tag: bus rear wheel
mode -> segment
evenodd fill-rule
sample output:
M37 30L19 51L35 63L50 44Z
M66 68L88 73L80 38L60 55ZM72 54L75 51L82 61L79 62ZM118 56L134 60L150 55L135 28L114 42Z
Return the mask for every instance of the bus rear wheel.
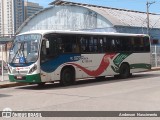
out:
M105 79L105 76L100 76L95 78L97 79L95 80L100 80L98 81L103 80Z
M45 82L40 82L42 83L38 83L37 86L40 87L44 87L45 86Z
M75 79L73 70L69 68L64 68L66 69L62 70L60 84L63 86L67 86L73 84Z
M120 78L124 79L129 77L130 75L130 68L128 64L124 63L123 63L120 68L120 76L119 74Z

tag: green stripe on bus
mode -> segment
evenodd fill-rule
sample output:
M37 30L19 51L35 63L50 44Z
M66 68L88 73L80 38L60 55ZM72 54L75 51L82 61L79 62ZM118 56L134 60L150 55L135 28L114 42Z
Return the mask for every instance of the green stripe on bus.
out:
M139 64L130 64L130 69L135 69L140 68L147 69L151 69L151 65L149 64L141 63L137 63Z
M133 53L121 53L118 55L117 56L113 61L114 65L111 65L112 70L116 73L119 73L119 69L120 65L124 59L125 59L130 55Z
M17 82L30 83L40 83L41 81L41 79L40 74L37 74L33 75L28 75L24 76L26 77L26 79L20 80L15 79L15 76L13 75L9 75L9 78L10 82Z
M120 53L113 61L114 65L115 64L118 68L119 66L125 58L126 58L133 53Z

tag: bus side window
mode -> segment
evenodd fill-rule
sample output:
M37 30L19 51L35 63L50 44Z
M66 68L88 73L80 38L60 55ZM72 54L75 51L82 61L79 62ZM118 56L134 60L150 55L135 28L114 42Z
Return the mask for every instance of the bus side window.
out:
M99 53L103 53L104 51L104 38L99 38L97 45L98 43L98 51Z
M134 51L137 52L141 51L141 47L139 46L141 46L141 42L139 38L138 37L134 37L134 43L135 43L134 47Z
M64 35L62 40L63 42L64 48L63 52L64 50L64 53L68 53L75 52L74 50L75 46L75 36L65 35Z
M149 37L145 37L143 38L144 44L144 48L146 52L149 52L150 50L150 46Z
M70 43L69 43L67 44L66 44L65 48L65 52L72 52L72 47Z
M45 62L46 60L47 53L46 44L46 40L45 38L42 42L41 49L40 58L41 56L41 63Z
M106 37L104 37L103 44L103 52L106 52L107 50L107 48L106 43L107 45Z
M46 55L46 41L44 39L42 42L41 53L42 55Z
M90 52L96 53L98 50L98 38L96 37L91 36L90 45L90 49L91 47Z
M134 47L135 43L134 42L134 38L133 37L129 39L131 39L131 50L134 51Z
M120 39L118 38L115 40L116 46L115 50L118 51L120 51L121 50Z
M80 40L81 46L81 52L88 52L86 53L91 52L90 50L93 48L91 48L91 44L89 38L90 37L84 36L83 37L82 36Z
M84 37L81 37L80 40L81 52L84 52L86 48L85 47L85 41Z
M106 40L105 47L106 45L105 50L105 52L110 52L112 50L110 49L112 44L111 43L111 38L107 37Z
M144 43L143 38L140 38L140 51L144 51Z
M80 53L80 42L77 37L78 36L74 36L74 39L72 45L72 49L73 53Z
M111 49L110 49L113 53L116 49L116 46L115 39L112 38L111 43Z

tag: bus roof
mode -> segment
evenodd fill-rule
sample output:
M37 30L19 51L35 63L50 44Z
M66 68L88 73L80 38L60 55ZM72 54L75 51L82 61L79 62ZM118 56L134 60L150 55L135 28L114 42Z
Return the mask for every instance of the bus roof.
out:
M123 33L109 32L96 32L82 31L78 31L64 30L37 30L33 31L25 32L17 35L29 34L33 33L37 34L41 34L44 35L53 33L57 34L55 33L59 34L57 33L62 34L73 34L88 35L88 34L91 35L109 35L113 36L111 35L118 36L140 36L144 37L145 36L149 36L146 34L137 34L127 33Z

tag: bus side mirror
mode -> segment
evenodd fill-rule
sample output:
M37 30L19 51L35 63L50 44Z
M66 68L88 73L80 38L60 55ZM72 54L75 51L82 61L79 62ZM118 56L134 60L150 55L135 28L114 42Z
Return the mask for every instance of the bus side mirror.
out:
M47 39L46 44L46 48L49 48L49 41Z

